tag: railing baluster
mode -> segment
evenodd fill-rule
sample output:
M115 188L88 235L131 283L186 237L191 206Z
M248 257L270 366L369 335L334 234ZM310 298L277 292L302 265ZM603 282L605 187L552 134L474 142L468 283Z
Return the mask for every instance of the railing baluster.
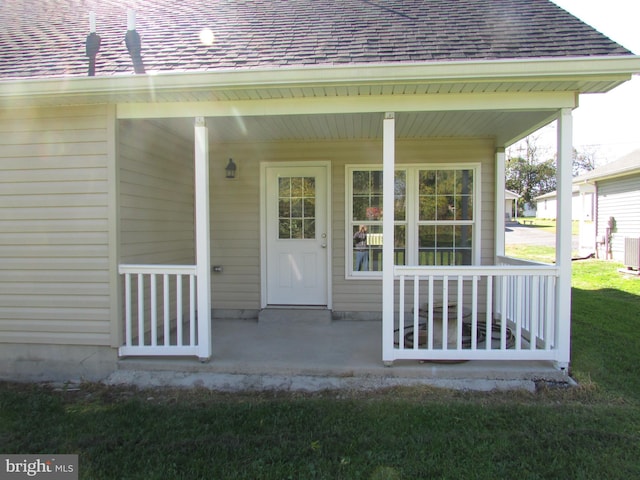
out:
M431 350L433 349L433 342L434 330L433 326L434 320L433 312L434 292L434 277L429 275L428 282L428 290L427 319L428 324L427 328L428 332L427 334L428 342L428 349Z
M170 345L170 314L169 303L170 299L169 278L168 274L164 274L163 277L163 318L164 316L163 329L164 345L166 346Z
M399 304L398 327L398 343L400 350L404 350L405 346L404 344L405 328L405 310L404 306L405 302L405 276L400 274L399 281ZM413 342L416 343L415 335L418 333L414 331L414 338Z
M516 278L516 310L517 316L511 319L515 323L516 333L516 342L515 349L520 350L521 348L522 332L524 312L524 303L523 298L525 294L524 282L522 281L524 280L522 276L518 275Z
M182 289L183 275L178 274L176 278L176 320L177 324L176 337L176 345L183 345L183 328L182 321L183 315L182 310L183 306Z
M194 274L190 274L189 278L190 282L190 346L196 346L196 315L195 311L196 297L196 287L195 282L196 278Z
M545 343L545 350L549 351L555 343L555 307L554 309L556 299L555 296L555 280L547 276L546 294L547 298L546 300Z
M503 281L501 287L501 312L504 312L501 314L500 343L500 350L504 351L507 349L506 340L506 331L508 319L507 312L508 286L508 282L503 277ZM507 279L511 279L513 277L507 277ZM488 331L492 333L492 328Z
M126 346L132 346L132 295L131 274L128 272L125 276L125 328Z
M157 345L157 284L156 286L157 279L156 274L152 274L149 276L150 280L150 296L151 318L150 339L152 347Z
M457 278L458 283L457 288L457 322L456 327L457 337L456 341L457 349L460 350L462 349L462 334L463 312L464 308L463 289L463 276L459 275Z
M486 331L485 338L485 350L492 350L492 330L493 308L492 310L493 302L493 275L487 275L486 298L486 312L485 327Z
M443 278L442 293L443 300L442 301L442 349L445 350L447 349L448 337L448 292L449 288L448 281L448 276L444 274Z
M419 347L420 330L419 321L419 317L420 313L419 308L419 300L420 296L419 291L419 275L414 275L414 287L413 318L414 343L413 347L416 351Z
M531 305L535 305L537 311L531 311L531 318L529 327L530 345L530 350L534 350L537 348L538 328L540 311L539 306L539 285L541 278L539 275L531 279Z
M478 276L474 275L472 278L472 292L471 333L471 349L476 351L477 347L477 332L478 296Z
M144 279L143 274L138 274L138 345L143 347L144 343L145 332L144 329L144 303Z

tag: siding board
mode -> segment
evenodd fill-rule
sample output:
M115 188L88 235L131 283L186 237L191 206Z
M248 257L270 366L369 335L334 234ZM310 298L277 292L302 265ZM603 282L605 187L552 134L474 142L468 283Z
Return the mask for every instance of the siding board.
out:
M110 345L109 249L107 231L107 181L109 130L107 108L102 106L34 109L20 109L0 112L0 190L0 342L61 344Z
M640 174L635 174L597 182L598 207L597 222L598 236L602 238L606 233L607 225L610 217L615 218L615 228L612 234L612 243L611 248L613 258L621 263L624 259L624 237L640 238Z

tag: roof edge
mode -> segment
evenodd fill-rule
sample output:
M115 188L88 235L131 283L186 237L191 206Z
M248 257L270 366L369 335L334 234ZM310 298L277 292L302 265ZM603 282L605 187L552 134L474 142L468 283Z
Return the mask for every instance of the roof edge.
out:
M634 55L600 57L573 57L569 58L465 61L448 61L429 63L386 63L267 68L228 69L205 72L149 72L144 75L129 75L85 77L66 77L27 79L10 79L0 81L0 99L6 99L22 97L141 92L146 91L171 91L206 88L223 90L257 88L276 88L302 86L324 86L451 82L490 82L573 79L593 77L609 79L614 83L604 93L618 84L630 79L633 74L640 74L640 56Z

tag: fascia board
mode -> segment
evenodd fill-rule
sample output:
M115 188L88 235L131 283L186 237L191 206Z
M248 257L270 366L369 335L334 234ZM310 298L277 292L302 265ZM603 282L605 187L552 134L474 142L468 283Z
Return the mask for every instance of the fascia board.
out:
M6 80L0 82L0 100L27 97L37 102L37 97L65 96L69 97L80 96L128 95L146 92L158 94L164 91L171 92L205 89L212 90L244 90L254 88L287 88L317 86L342 86L446 82L450 83L548 81L591 79L610 80L614 85L630 79L632 74L640 73L640 56L620 56L616 57L603 57L452 62L375 64L278 68L235 69L193 73L164 73L140 75L97 77Z
M434 94L412 95L386 95L376 96L374 101L370 96L302 98L222 101L208 102L169 102L119 103L117 109L117 117L121 119L130 118L168 118L198 116L214 117L243 116L269 116L303 114L366 113L374 113L384 111L405 112L424 111L491 111L495 110L512 111L537 110L542 111L549 110L552 117L559 108L575 108L577 104L575 95L571 92L529 92L519 93L450 94L444 95ZM545 120L545 124L553 120Z

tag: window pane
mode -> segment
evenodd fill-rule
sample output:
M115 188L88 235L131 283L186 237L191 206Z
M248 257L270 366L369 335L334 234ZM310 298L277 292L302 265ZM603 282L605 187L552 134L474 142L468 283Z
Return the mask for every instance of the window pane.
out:
M395 225L394 230L394 244L394 265L407 265L406 244L406 225Z
M455 197L448 195L444 196L438 196L437 199L438 203L438 207L437 220L455 220L455 216L456 210L454 198Z
M435 195L436 191L436 171L428 170L423 170L419 172L419 195Z
M313 198L308 198L304 199L304 217L306 218L311 217L315 217L315 199Z
M369 203L368 197L353 197L353 221L361 221L366 220L367 216L366 215L367 208Z
M432 225L423 225L419 227L419 242L418 265L467 265L471 264L472 256L472 226Z
M315 177L286 177L284 178L279 178L279 200L278 204L279 224L279 230L278 234L280 239L315 239Z
M280 178L278 179L279 183L279 197L289 197L290 195L290 180L289 176L284 178Z
M303 194L305 198L310 197L315 197L315 178L313 177L307 177L303 179Z
M394 201L394 215L396 221L404 221L406 218L406 172L401 170L395 172Z
M315 219L305 219L304 222L304 238L308 239L315 238Z
M469 195L461 195L455 197L455 202L456 220L473 220L473 198Z
M436 173L436 190L437 194L442 195L450 194L454 193L455 189L455 170L438 170Z
M419 203L419 220L424 221L430 221L436 219L436 197L431 195L427 196L420 196Z
M352 188L354 195L369 194L370 172L368 171L353 171L353 183Z
M297 177L293 177L292 179L291 177L291 197L302 197L302 178Z
M370 192L373 194L378 194L382 195L383 191L383 171L370 171L371 179Z
M279 222L279 236L278 238L282 239L286 239L291 238L290 220L288 219L280 219Z
M296 239L300 239L304 238L303 233L302 223L302 219L292 219L291 222L291 237L289 238Z
M290 203L289 199L280 199L279 202L279 217L289 217L291 213L290 204Z
M473 170L460 170L456 172L456 186L455 193L458 194L468 195L472 194L473 178Z

